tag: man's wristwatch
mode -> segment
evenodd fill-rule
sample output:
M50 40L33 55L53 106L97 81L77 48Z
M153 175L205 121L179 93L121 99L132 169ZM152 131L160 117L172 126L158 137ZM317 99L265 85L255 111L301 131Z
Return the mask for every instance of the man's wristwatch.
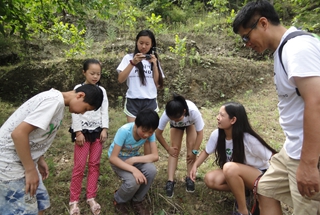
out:
M192 150L192 152L194 155L198 155L199 153L199 151L197 150Z

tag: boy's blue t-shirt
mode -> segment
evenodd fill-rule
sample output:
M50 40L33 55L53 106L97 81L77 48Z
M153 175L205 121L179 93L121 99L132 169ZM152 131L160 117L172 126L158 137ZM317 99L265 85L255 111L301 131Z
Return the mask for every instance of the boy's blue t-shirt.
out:
M121 158L127 158L131 157L138 156L140 155L139 150L144 143L145 143L148 139L150 143L155 141L155 134L153 133L149 138L145 139L141 139L138 141L135 140L133 136L133 132L134 122L132 122L124 125L120 128L118 130L114 138L113 142L110 146L109 150L108 151L108 156L110 157L113 150L115 143L116 145L121 146L121 150L118 156Z

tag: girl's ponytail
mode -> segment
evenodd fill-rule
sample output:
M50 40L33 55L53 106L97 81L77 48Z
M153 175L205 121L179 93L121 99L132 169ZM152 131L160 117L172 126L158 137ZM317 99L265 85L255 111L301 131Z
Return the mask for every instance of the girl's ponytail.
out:
M173 95L173 99L166 104L166 113L168 117L174 119L178 119L183 115L185 116L189 116L189 109L186 101L184 97L175 93Z

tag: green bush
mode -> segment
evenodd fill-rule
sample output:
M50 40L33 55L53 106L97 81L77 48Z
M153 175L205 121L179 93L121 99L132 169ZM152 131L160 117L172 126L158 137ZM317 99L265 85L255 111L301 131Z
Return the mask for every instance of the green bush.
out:
M180 8L174 5L172 5L171 9L166 12L166 15L169 22L173 22L186 23L187 20L187 16L188 14Z

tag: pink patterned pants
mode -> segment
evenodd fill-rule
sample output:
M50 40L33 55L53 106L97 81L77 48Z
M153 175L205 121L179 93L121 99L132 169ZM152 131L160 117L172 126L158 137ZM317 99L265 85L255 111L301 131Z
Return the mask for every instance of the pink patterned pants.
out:
M96 197L97 189L97 184L99 176L100 160L102 152L102 144L98 138L96 141L91 143L86 141L83 146L79 146L75 143L74 152L74 164L71 181L70 188L70 202L79 201L80 193L81 195L82 182L87 161L88 157L88 173L87 178L86 195L87 199L94 198Z

